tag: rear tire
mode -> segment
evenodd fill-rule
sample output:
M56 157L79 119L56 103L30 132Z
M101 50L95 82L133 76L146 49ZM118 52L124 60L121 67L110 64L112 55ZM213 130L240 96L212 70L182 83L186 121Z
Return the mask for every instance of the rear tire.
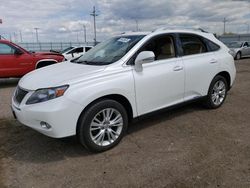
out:
M208 94L204 102L205 106L210 109L215 109L220 107L224 102L226 98L228 89L228 84L226 80L223 76L217 75L212 81L209 88Z
M102 152L110 149L117 145L121 140L125 134L127 129L128 123L128 118L127 113L125 109L121 104L116 101L108 99L106 99L95 103L88 108L81 116L78 124L77 131L77 136L80 143L87 149L92 152Z

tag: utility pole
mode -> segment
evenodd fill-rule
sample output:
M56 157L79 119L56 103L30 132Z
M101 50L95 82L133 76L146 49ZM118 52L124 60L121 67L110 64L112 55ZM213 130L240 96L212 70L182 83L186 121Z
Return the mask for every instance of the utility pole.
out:
M20 36L20 41L23 42L21 29L19 32Z
M78 32L77 30L77 41L79 44L79 39Z
M95 46L97 41L96 38L96 16L98 16L97 12L96 14L95 5L93 8L93 12L89 15L93 16L94 22L94 44Z
M84 35L84 40L86 44L86 27L83 23Z
M228 21L225 17L223 20L224 25L223 34L227 33L226 32L226 22L228 22Z
M34 28L36 32L36 38L37 44L39 42L38 35L38 30L41 28Z
M135 18L136 26L136 30L138 33L139 29L138 24L138 20L136 19Z
M18 42L17 36L16 32L13 32L14 41L17 42Z

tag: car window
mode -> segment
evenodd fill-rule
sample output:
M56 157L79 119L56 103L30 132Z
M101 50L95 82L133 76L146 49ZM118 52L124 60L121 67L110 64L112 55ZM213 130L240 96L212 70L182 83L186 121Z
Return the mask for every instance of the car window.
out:
M89 51L91 48L92 47L85 47L85 52Z
M80 48L76 48L74 53L82 53L83 51L83 47L78 47Z
M245 42L244 46L246 47L250 47L249 46L248 42Z
M204 44L200 38L201 37L195 36L197 35L184 34L180 34L180 38L182 46L183 52L184 55L188 55L199 54L206 52L207 52L206 46Z
M82 53L83 51L83 47L80 47L76 48L67 53L67 54L78 53Z
M208 50L209 51L211 52L212 50L212 52L215 51L219 50L220 48L220 46L211 41L207 39L204 39L204 42L207 44Z
M0 54L14 54L14 50L15 52L14 48L13 48L6 44L0 43Z
M69 47L61 51L62 54L74 48L75 47Z
M141 47L140 52L143 51L152 51L155 55L155 60L160 60L167 59L175 57L175 51L173 39L172 37L168 35L163 35L165 36L161 36L151 39L142 49Z

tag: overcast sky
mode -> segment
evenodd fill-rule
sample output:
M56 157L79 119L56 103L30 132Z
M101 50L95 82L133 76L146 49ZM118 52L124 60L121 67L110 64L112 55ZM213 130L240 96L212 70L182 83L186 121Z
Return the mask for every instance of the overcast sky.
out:
M39 40L43 42L48 41L84 41L83 23L87 27L87 41L93 41L93 17L89 16L95 4L99 16L96 18L97 22L97 40L102 40L117 33L136 30L136 21L140 30L153 30L162 26L177 27L200 27L215 33L221 34L223 30L223 18L226 17L228 21L226 29L227 32L233 32L246 33L248 29L248 24L250 24L250 0L159 0L81 0L1 0L0 7L0 17L3 21L3 24L0 24L0 33L9 39L11 34L12 40L16 40L20 41L20 32L22 33L23 41L35 42L35 27L39 27Z

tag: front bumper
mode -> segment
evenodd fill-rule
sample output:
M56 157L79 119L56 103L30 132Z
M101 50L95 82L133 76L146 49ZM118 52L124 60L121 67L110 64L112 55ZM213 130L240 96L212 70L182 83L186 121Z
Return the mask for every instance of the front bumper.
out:
M44 102L30 105L25 104L28 99L32 94L34 92L29 92L24 98L19 105L12 97L12 109L14 114L19 122L41 133L50 137L56 138L60 138L75 135L76 133L76 128L78 119L83 109L80 105L64 97L64 96ZM51 126L50 128L44 128L41 126L41 122L45 122Z

